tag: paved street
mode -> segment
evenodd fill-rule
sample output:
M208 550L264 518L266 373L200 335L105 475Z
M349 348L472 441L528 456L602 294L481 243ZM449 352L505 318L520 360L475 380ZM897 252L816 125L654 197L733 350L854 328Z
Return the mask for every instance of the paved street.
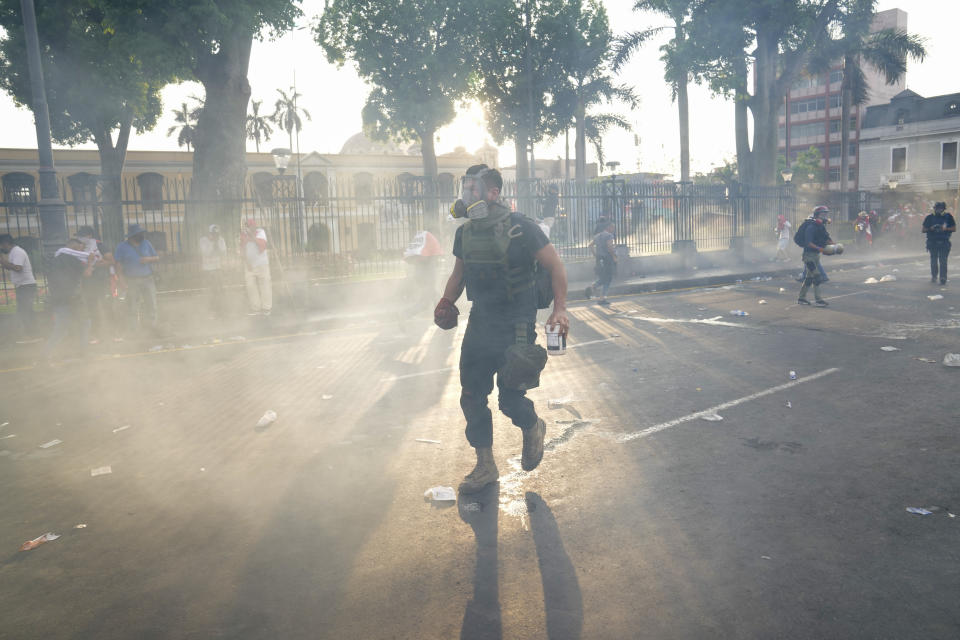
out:
M463 329L441 332L425 316L403 324L355 319L344 327L1 372L0 478L5 504L0 513L0 638L458 638L957 638L960 634L960 517L960 466L958 370L942 366L943 353L960 351L960 285L931 287L926 264L915 263L831 272L827 309L796 306L797 282L785 279L614 298L611 308L575 303L569 352L550 360L541 387L530 393L548 424L548 451L536 472L519 471L520 432L495 412L495 453L502 480L483 494L440 506L423 501L426 488L456 484L472 466L472 452L464 441L456 366ZM19 545L48 531L62 537L22 553ZM255 423L270 408L280 417L262 429ZM943 507L927 516L906 513L905 507ZM547 409L548 399L570 398L567 408ZM896 282L863 283L890 274Z

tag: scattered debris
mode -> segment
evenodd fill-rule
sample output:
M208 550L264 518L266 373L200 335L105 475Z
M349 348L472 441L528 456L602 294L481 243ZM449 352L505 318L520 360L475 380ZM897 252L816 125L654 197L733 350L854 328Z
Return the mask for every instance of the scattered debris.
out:
M272 410L267 410L263 415L258 421L256 425L258 427L264 427L268 425L277 420L277 413Z
M58 439L54 439L46 443L39 445L39 448L46 449L57 445L62 443L62 441Z
M201 467L200 470L201 472L205 472L207 470L203 467Z
M761 556L761 559L770 560L772 560L773 559L769 556L763 555L765 556Z
M29 551L49 541L52 541L57 539L61 536L48 532L32 540L27 541L22 544L19 550L22 551Z
M456 501L456 493L452 487L440 486L436 486L425 491L424 498L427 501L443 502Z
M874 277L870 277L864 281L864 284L877 284L879 281Z
M164 350L164 349L163 345L156 345L154 346L149 348L148 352L159 352Z
M82 529L87 528L87 524L83 523L81 523L76 525L72 528L77 529Z
M790 372L789 370L789 378L792 380L796 380L798 377L796 371L791 370Z
M10 434L2 437L0 437L0 440L5 439L15 438L16 436L16 434Z
M781 293L785 293L786 291L786 289L782 287L780 287L778 292Z
M714 413L712 414L705 414L700 416L702 420L714 422L715 421L722 421L723 417L718 414Z
M945 297L944 296L940 294L934 294L936 295L931 295L927 296L927 299L931 301L941 300Z
M931 359L922 357L914 357L915 360L927 363L936 363L936 360Z
M569 403L573 402L573 397L564 397L566 398L554 399L548 399L548 409L560 409Z
M131 428L131 425L124 425L119 427L112 430L112 433L117 433L128 429Z
M892 272L897 273L899 272L899 269L898 268L894 268L893 267Z
M417 442L433 444L441 444L441 440L437 440L422 438L418 438L414 440Z
M758 301L758 304L762 305L767 304L767 301L764 299L762 299Z
M943 365L950 367L960 367L960 353L946 353L943 359Z
M333 398L335 396L327 394L322 394L321 398L323 399L321 400L329 400Z
M880 278L879 282L892 282L897 280L896 276L889 274Z
M792 408L792 404L791 401L786 401L786 405L785 403L786 408Z
M112 474L112 470L111 466L104 466L102 467L95 468L91 470L91 476L94 477L102 475Z
M914 507L907 507L906 510L909 513L920 515L931 515L932 512L924 508Z
M896 347L890 346L884 346L880 348L882 349L880 350L887 352L892 352L899 351L900 349Z
M745 311L741 310L731 310L730 313L731 316L749 316L749 313Z
M2 428L7 426L11 423L9 422L2 422L4 423L0 424L0 428Z

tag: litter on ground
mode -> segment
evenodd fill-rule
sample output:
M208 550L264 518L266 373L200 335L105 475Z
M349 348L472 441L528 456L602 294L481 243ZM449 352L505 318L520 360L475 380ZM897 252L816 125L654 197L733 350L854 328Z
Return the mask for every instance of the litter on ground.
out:
M880 348L882 349L880 350L887 352L892 352L899 351L900 349L896 347L890 346L884 346Z
M272 410L267 410L263 415L258 421L256 425L258 427L263 427L268 425L277 420L277 413Z
M864 284L877 284L879 281L874 277L870 277L864 281Z
M960 367L960 353L946 353L943 359L943 365L950 367Z
M441 444L440 440L429 439L423 438L416 438L415 441L417 442L433 444Z
M27 541L22 544L19 550L22 551L29 551L49 541L53 541L60 537L59 535L48 532L32 540Z
M94 477L102 475L112 474L112 470L111 466L104 466L102 467L95 468L91 470L91 476Z
M112 433L117 433L121 431L123 431L130 428L130 425L124 425L119 427L112 430Z
M445 502L452 501L456 501L456 493L452 487L440 486L429 488L424 494L425 501Z
M945 297L944 296L940 294L934 294L936 295L931 295L927 296L927 299L931 301L941 300Z
M701 416L701 419L707 421L722 421L723 417L718 414L715 413L711 414L705 414Z
M897 280L896 276L889 274L880 278L879 282L890 282L895 281Z
M58 439L54 439L46 443L39 445L39 448L46 449L62 443L62 441Z

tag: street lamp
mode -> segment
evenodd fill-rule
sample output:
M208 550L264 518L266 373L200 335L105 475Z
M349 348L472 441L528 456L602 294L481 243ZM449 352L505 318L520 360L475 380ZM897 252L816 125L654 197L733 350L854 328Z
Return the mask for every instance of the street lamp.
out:
M898 181L894 180L888 180L887 184L888 188L892 190L896 190L898 186Z
M781 170L781 175L785 183L789 184L792 180L793 174L792 170L788 169Z
M275 166L281 176L283 175L289 164L292 155L290 149L286 148L274 148L271 152Z

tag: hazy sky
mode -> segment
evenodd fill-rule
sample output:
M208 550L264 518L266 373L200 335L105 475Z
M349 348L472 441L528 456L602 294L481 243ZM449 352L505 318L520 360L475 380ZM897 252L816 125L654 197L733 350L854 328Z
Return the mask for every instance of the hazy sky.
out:
M291 86L295 69L298 91L304 95L300 103L313 117L300 134L300 152L337 153L346 139L362 128L360 113L368 90L348 64L341 69L327 63L319 47L313 42L309 28L301 28L277 40L254 44L249 75L254 100L263 100L262 112L271 112L277 89ZM619 77L623 82L634 86L642 101L638 110L624 113L633 123L642 144L635 148L633 134L617 131L605 138L606 159L621 161L621 171L638 167L642 170L674 174L679 171L677 117L659 59L659 46L671 37L666 33L640 50ZM878 11L897 7L908 12L908 30L927 38L928 58L921 64L909 63L907 86L923 96L960 92L960 76L955 69L960 58L960 41L955 30L960 21L960 0L879 0ZM732 103L712 96L703 88L692 86L690 105L691 127L691 163L693 171L704 171L735 156ZM202 95L202 87L194 82L167 87L163 93L165 112L154 132L132 137L129 148L141 150L177 150L176 139L165 134L173 122L171 111L191 94ZM475 105L461 111L456 121L438 132L437 151L441 154L461 145L472 151L488 140L481 110ZM0 96L0 113L5 123L0 147L37 147L31 112L16 107L4 92ZM615 34L667 23L656 15L632 13L630 0L604 0ZM537 158L555 158L564 154L563 139L537 146ZM304 0L302 25L306 27L322 9L323 0ZM501 166L514 165L513 145L500 147ZM287 145L285 132L266 143L266 148Z

